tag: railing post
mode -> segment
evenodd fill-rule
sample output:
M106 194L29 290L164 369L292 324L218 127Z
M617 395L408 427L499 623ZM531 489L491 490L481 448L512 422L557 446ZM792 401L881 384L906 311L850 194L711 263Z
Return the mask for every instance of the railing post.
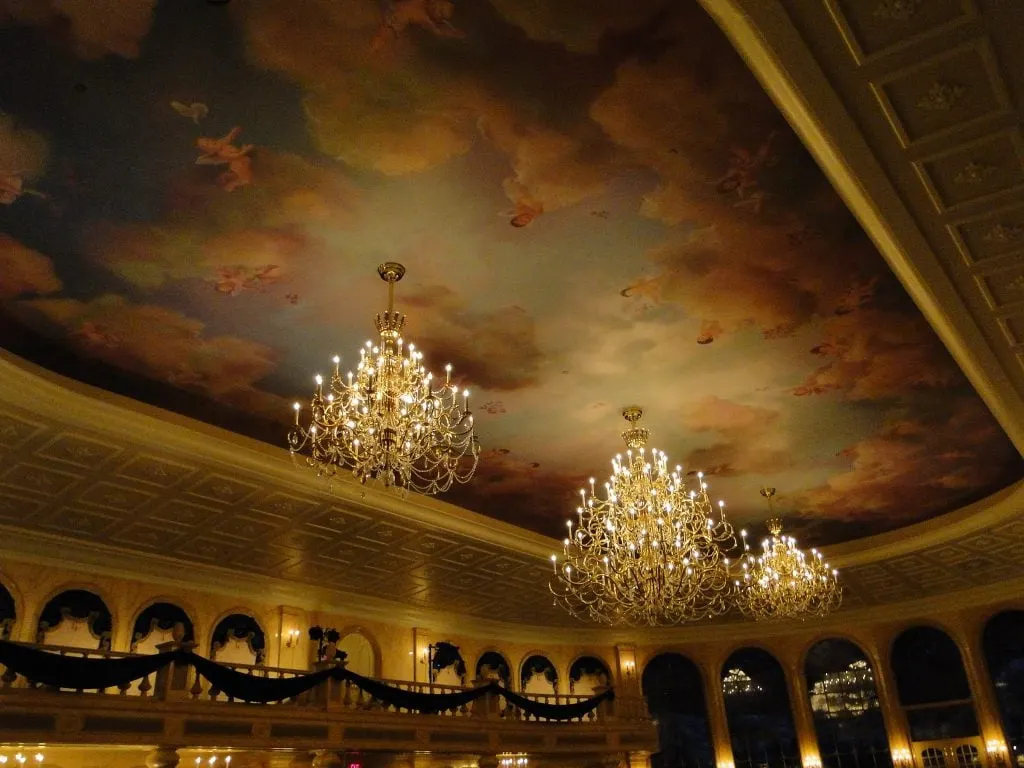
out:
M613 697L601 701L597 708L597 720L602 722L616 719L616 699ZM593 691L595 696L600 696L611 690L611 686L596 686Z
M498 697L492 688L482 696L472 702L472 713L474 717L488 719L496 717L498 713ZM490 678L479 678L471 681L471 685L475 688L486 686L493 682Z
M160 700L188 699L190 695L189 690L189 666L173 660L169 665L157 670L155 684L153 690L153 698ZM191 652L197 645L193 642L185 642L169 641L157 645L157 651L161 653L176 651Z
M343 707L342 697L344 682L337 680L333 677L329 677L320 685L313 690L313 703L323 709L334 709ZM347 663L345 659L334 659L314 662L313 668L314 672L346 667Z

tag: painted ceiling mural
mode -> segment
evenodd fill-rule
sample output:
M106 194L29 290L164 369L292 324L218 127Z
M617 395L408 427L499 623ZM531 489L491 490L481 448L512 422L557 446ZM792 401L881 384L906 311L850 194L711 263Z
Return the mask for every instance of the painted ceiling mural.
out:
M386 299L375 265L397 259L410 270L397 292L408 330L436 371L448 360L472 391L484 452L477 477L448 501L557 536L585 478L605 475L620 443L621 406L642 403L655 444L692 471L703 469L737 523L764 519L760 485L776 486L791 527L816 544L841 541L913 523L981 497L1021 476L1018 455L786 123L708 16L687 0L0 0L0 293L5 347L57 371L284 446L290 401L311 395L311 376L337 353L349 364Z

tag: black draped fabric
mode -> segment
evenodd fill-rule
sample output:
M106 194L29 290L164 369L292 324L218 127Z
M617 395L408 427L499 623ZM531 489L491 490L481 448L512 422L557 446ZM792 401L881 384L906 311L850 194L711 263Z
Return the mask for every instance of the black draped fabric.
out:
M32 682L49 686L82 690L99 690L116 687L145 677L182 656L181 652L175 651L160 654L114 658L87 658L64 656L23 645L5 641L0 643L0 663L16 672Z
M242 672L196 655L188 653L183 660L194 667L198 673L229 698L256 703L267 703L293 698L321 684L336 673L336 669L329 669L305 675L288 678L269 678Z
M32 682L58 688L85 690L100 690L122 686L145 677L174 662L193 666L199 674L227 697L253 703L268 703L293 698L333 678L337 681L348 681L375 699L393 707L428 714L455 710L487 694L503 696L508 703L533 716L550 720L567 720L583 717L614 696L610 689L598 696L574 704L558 705L539 702L516 694L493 682L475 689L445 694L423 693L391 686L363 676L339 666L291 678L269 678L242 672L186 651L171 651L166 653L115 658L86 658L63 656L18 643L0 641L0 664Z
M500 691L497 686L491 684L474 689L456 693L442 694L421 693L393 687L342 668L337 668L337 679L346 679L372 697L395 707L425 713L433 713L454 710L477 699L492 690Z
M596 696L574 704L559 705L540 702L520 696L510 691L501 688L500 692L507 702L533 716L553 720L568 720L583 717L595 709L603 702L614 699L614 691L610 689Z

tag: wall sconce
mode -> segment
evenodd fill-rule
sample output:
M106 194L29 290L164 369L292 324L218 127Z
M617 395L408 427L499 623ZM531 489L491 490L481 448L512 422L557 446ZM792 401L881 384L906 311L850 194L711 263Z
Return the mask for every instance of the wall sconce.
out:
M734 762L730 761L717 761L717 768L735 768Z
M633 678L635 674L635 661L631 660L625 660L622 664L623 672L625 679L629 680Z
M903 748L891 750L891 757L894 768L913 768L913 756L909 749Z
M1003 741L996 739L991 739L986 742L986 750L991 762L997 765L1004 766L1008 763L1008 750L1007 745Z
M284 644L286 648L290 649L296 646L301 633L299 629L292 629L285 633Z
M810 755L803 757L802 762L803 768L822 768L822 762L819 756L815 755Z

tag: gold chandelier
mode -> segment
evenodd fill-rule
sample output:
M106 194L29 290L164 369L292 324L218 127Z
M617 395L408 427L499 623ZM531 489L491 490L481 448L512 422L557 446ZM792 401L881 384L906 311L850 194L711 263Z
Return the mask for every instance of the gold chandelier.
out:
M395 485L429 495L446 491L455 483L466 483L475 471L480 451L469 407L467 389L460 393L451 379L452 367L447 365L444 384L439 386L423 364L423 354L400 336L406 317L394 310L395 283L404 277L405 267L392 261L380 265L377 272L388 285L388 309L375 317L380 342L366 341L355 374L340 375L340 357L333 357L334 370L328 383L318 374L308 427L301 424L302 405L294 403L295 423L288 438L291 453L309 451L305 461L321 476L332 476L342 469L349 469L360 481L375 480L387 486Z
M741 561L741 576L735 583L739 590L739 606L745 614L759 620L786 618L801 618L813 615L823 615L838 607L842 599L842 590L838 580L838 571L829 567L818 550L812 549L809 556L802 551L793 537L781 536L782 522L773 512L772 500L776 493L774 488L765 487L759 492L767 499L772 516L766 521L770 536L762 541L762 555L752 556L743 530L744 555Z
M731 525L725 520L722 501L714 509L702 474L698 474L698 488L687 489L680 466L670 471L666 454L656 449L647 450L648 430L638 426L643 409L629 406L622 413L630 426L622 433L628 451L612 460L612 475L601 498L591 478L589 492L582 490L576 525L570 518L561 560L552 554L553 574L549 584L555 602L577 618L608 624L645 625L671 625L713 617L728 611L733 590L726 551L738 545Z

